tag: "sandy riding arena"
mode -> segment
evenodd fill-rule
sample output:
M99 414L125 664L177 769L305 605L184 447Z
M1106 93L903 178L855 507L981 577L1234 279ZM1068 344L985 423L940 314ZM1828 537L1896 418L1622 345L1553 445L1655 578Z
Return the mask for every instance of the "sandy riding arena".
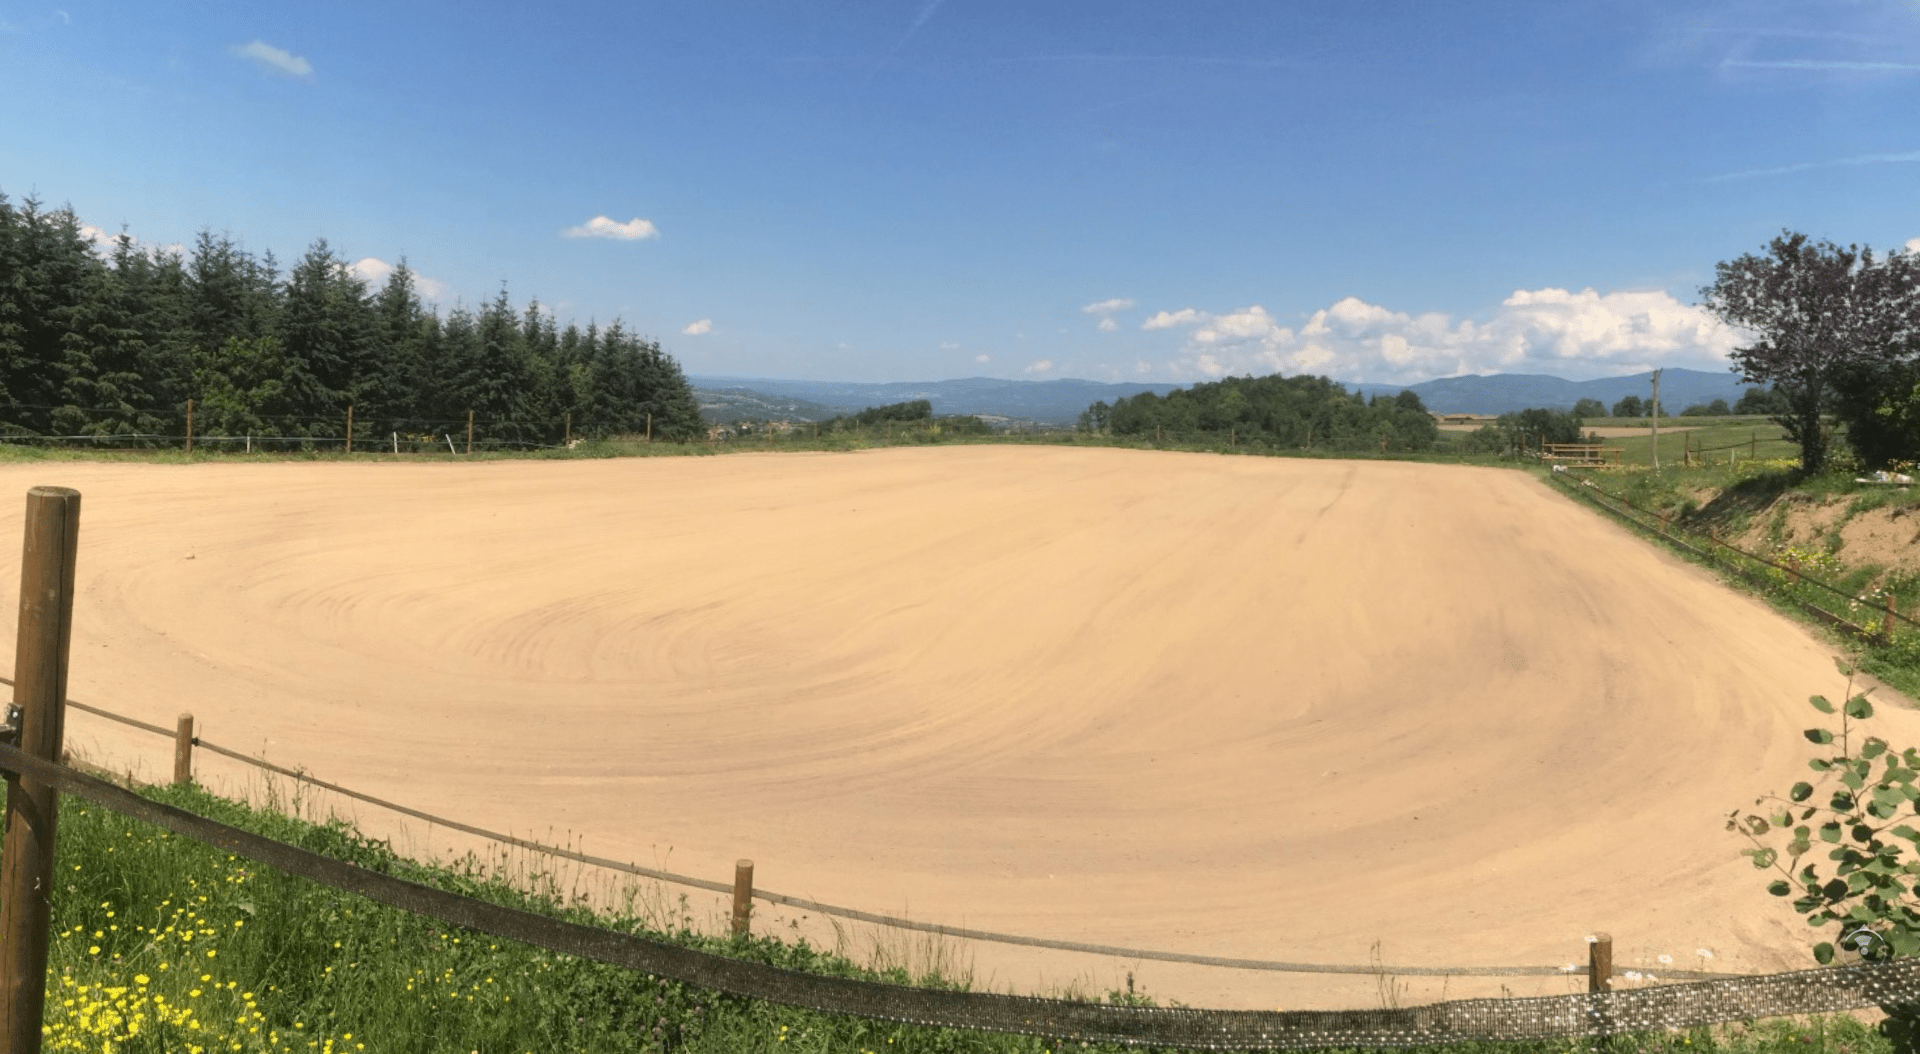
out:
M723 882L749 857L762 887L830 903L997 932L1217 956L1318 963L1424 966L1582 963L1588 933L1612 932L1618 968L1759 971L1809 967L1808 932L1722 830L1727 813L1803 774L1809 694L1842 692L1828 648L1794 625L1518 472L1445 466L991 446L919 450L568 462L139 465L54 462L4 467L1 582L14 591L23 493L34 484L72 485L84 494L71 687L75 699L165 725L191 710L207 739L444 816ZM1102 994L1132 974L1148 994L1201 1006L1378 1007L1378 978L1211 969L951 941L979 987ZM167 742L75 713L68 743L99 761L160 777L169 770ZM1473 995L1565 993L1583 980L1405 978L1404 1003ZM754 926L833 938L815 919L762 905ZM1920 743L1915 713L1884 704L1877 731L1898 743ZM239 786L241 768L201 754L206 783ZM389 816L361 807L360 823L405 845Z

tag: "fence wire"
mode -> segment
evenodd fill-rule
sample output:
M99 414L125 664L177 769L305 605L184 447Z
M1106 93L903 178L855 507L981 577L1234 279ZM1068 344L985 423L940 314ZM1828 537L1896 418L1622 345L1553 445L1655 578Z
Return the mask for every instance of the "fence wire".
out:
M1920 628L1920 622L1911 615L1892 610L1873 608L1871 602L1805 573L1797 568L1786 566L1733 545L1713 535L1681 537L1670 530L1665 517L1622 496L1610 493L1587 478L1577 482L1567 481L1561 484L1601 509L1636 527L1731 571L1763 589L1790 583L1802 583L1830 593L1852 605L1865 605L1883 617ZM1879 637L1879 633L1800 598L1788 597L1791 602L1826 622L1863 637ZM1757 575L1696 545L1695 541L1701 541L1787 575L1787 582L1776 582ZM1661 525L1626 515L1621 508L1635 511ZM1620 508L1611 507L1605 501L1615 502Z
M356 866L210 820L0 743L0 770L46 784L123 815L321 884L405 911L554 951L637 970L722 993L823 1012L910 1024L1078 1040L1210 1050L1302 1050L1333 1047L1392 1048L1473 1041L1513 1041L1684 1029L1736 1020L1920 1004L1920 960L1900 960L1748 978L1732 978L1640 990L1554 997L1464 1000L1403 1009L1339 1011L1239 1011L1127 1006L978 992L929 989L804 973L677 946L657 939L592 927L475 900Z
M1396 966L1299 963L1190 954L1032 937L930 923L880 914L755 888L751 892L753 899L855 921L949 937L1127 959L1274 972L1424 976L1564 976L1585 971L1549 966ZM500 833L395 803L195 737L194 746L315 787L445 828L519 848L627 874L730 895L734 887L726 883L654 869ZM172 739L178 732L69 699L68 707ZM1709 971L1661 970L1661 976L1677 979L1708 979L1743 975Z

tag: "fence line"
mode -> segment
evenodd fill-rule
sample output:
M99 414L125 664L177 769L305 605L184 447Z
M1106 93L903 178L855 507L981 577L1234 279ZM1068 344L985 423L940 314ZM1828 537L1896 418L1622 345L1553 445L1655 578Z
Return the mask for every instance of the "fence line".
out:
M324 856L192 814L0 743L0 768L172 832L307 879L411 913L556 951L665 977L731 995L824 1012L921 1025L1140 1045L1158 1044L1209 1050L1306 1049L1346 1046L1394 1048L1440 1043L1562 1037L1690 1028L1735 1020L1908 1004L1920 995L1920 960L1905 960L1623 991L1536 998L1462 1000L1406 1009L1362 1011L1230 1011L1103 1004L1005 994L920 988L799 972L704 952L633 934L587 926L468 898Z
M1662 514L1639 505L1624 497L1608 492L1589 479L1581 479L1577 487L1571 482L1563 484L1584 497L1587 490L1658 521L1661 526L1634 519L1598 501L1594 502L1597 506L1618 516L1623 520L1711 561L1726 567L1757 585L1766 586L1776 584L1756 576L1730 562L1721 560L1672 533L1670 521ZM1703 538L1714 545L1786 574L1790 580L1812 585L1829 592L1853 604L1871 606L1871 602L1807 574L1798 568L1780 564L1724 541L1707 531ZM1878 633L1805 601L1789 597L1795 604L1824 620L1852 631L1862 637L1885 636L1895 620L1920 628L1920 620L1894 609L1890 595L1882 612L1886 629Z
M1568 976L1566 967L1540 966L1432 967L1312 964L1188 954L1023 936L916 921L829 904L749 886L750 895L758 900L855 921L957 938L1130 959L1274 972L1349 974L1376 974L1383 972L1411 976ZM318 788L449 829L520 848L628 874L724 894L738 894L742 886L653 869L492 831L386 800L236 751L192 735L192 745ZM68 706L170 739L178 739L180 732L68 699ZM1752 976L1714 971L1662 970L1660 976L1692 980ZM0 685L13 683L0 676Z

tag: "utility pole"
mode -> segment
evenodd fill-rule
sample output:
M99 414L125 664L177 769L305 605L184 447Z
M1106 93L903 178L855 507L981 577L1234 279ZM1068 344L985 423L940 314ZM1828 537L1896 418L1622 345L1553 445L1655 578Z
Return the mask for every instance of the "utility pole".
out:
M1659 388L1660 378L1662 370L1657 369L1652 372L1652 403L1650 416L1651 426L1651 461L1653 469L1659 470L1658 443L1659 434L1658 425L1660 409Z

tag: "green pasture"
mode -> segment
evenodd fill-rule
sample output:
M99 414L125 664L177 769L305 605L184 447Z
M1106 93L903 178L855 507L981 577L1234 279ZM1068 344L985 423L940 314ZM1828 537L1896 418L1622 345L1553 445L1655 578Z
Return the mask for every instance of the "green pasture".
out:
M1662 466L1687 464L1689 449L1695 465L1723 465L1752 460L1798 459L1799 449L1771 419L1763 416L1661 418L1659 422L1659 461ZM1599 439L1604 446L1621 448L1623 462L1628 465L1652 465L1653 439L1648 419L1601 418L1583 421L1584 428L1636 428L1640 434Z

